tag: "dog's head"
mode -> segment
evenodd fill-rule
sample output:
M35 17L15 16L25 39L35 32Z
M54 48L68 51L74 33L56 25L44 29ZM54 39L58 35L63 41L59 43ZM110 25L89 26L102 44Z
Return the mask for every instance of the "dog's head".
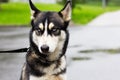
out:
M67 32L67 27L69 23L69 22L71 19L71 3L72 2L68 1L65 6L61 11L57 12L48 11L48 12L41 11L35 7L33 3L29 0L31 11L31 22L32 28L31 33L32 33L31 35L32 41L37 47L40 53L43 54L47 55L55 53L54 54L54 56L57 51L62 51L63 47L64 49L63 44L64 46L67 38L68 33ZM66 44L67 46L67 43Z

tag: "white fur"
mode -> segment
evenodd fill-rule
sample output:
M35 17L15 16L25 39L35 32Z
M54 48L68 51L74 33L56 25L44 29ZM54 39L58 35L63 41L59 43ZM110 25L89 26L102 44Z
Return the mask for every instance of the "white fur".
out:
M61 58L61 65L58 67L60 68L54 69L56 66L57 65L53 64L49 67L41 70L44 70L42 71L48 74L56 74L62 70L66 68L66 60L64 56Z
M62 70L66 68L66 60L64 56L61 58L61 65L56 69L55 70L56 65L54 64L53 64L49 67L48 68L44 68L44 69L40 67L40 71L41 70L47 74L43 76L42 77L38 77L31 75L30 76L30 80L66 80L66 74L61 74L58 76L57 77L51 74L56 74ZM58 78L58 79L55 78L59 77Z
M43 30L43 26L44 27L42 23L40 23L39 26L40 29Z
M48 23L47 25L47 20L46 20L45 24L44 28L45 26L45 30L43 34L44 35L37 36L39 35L36 35L35 31L33 31L33 35L31 36L33 36L33 40L36 45L37 45L40 52L42 53L41 47L42 45L46 45L49 46L49 52L54 54L51 56L51 60L52 59L56 58L56 55L58 56L60 56L56 54L58 54L58 52L62 52L59 50L62 49L64 42L64 41L66 37L66 35L64 31L61 31L61 35L60 36L56 36L52 35L54 36L48 35L47 31ZM49 25L50 27L54 25L52 22L52 24L50 23ZM41 26L41 22L40 24L39 28Z
M46 80L41 77L38 77L31 75L30 76L30 80Z
M21 77L23 80L26 79L26 73L25 72L26 66L24 64L22 71L22 77Z
M54 26L55 25L51 22L49 25L49 29L51 30Z
M34 15L35 11L33 10L31 10L31 18L30 16L31 20L35 18L33 15Z
M32 75L30 75L30 80L68 80L66 78L66 74L63 74L58 76L46 75L41 77L37 77ZM57 77L58 77L58 78L57 79Z
M60 12L63 14L63 18L66 22L67 21L71 20L71 12L72 14L71 4L69 3L63 11Z
M64 31L61 31L61 35L59 36L52 36L45 34L44 34L41 36L37 36L34 30L33 35L33 39L34 43L38 46L40 52L43 52L41 50L41 46L45 44L49 46L49 51L50 53L49 60L52 60L50 61L54 60L59 57L59 56L62 52L61 51L63 47L65 41L66 35Z
M39 51L42 52L41 50L41 46L44 45L48 45L49 47L49 51L50 53L54 52L58 42L59 37L54 37L56 36L50 37L52 36L44 34L41 36L37 36L34 30L33 35L33 39L34 43L38 46Z
M66 37L66 35L64 31L61 31L61 35L59 36L59 40L57 44L56 49L49 57L50 60L54 60L59 57L59 56L62 52L62 51Z

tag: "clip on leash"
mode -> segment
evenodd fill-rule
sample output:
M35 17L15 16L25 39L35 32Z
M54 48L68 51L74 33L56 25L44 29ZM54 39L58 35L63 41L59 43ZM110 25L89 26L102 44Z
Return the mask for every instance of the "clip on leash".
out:
M0 51L0 53L16 53L27 52L28 50L28 48L22 48L20 49L12 50L4 51Z

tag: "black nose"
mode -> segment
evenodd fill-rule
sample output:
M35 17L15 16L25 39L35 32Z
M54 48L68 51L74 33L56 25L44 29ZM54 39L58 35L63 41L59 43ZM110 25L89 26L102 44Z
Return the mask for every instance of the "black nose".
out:
M47 52L49 51L49 47L46 45L42 45L41 48L42 52L46 53Z

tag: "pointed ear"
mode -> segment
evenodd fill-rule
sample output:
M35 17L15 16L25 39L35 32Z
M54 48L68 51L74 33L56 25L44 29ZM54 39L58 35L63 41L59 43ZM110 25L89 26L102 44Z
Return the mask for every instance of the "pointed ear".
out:
M33 1L29 0L29 4L31 9L31 19L34 19L36 16L40 11L41 10L38 10L32 2Z
M64 21L70 21L71 19L72 9L72 5L71 1L67 1L67 2L63 9L59 12L61 15Z

